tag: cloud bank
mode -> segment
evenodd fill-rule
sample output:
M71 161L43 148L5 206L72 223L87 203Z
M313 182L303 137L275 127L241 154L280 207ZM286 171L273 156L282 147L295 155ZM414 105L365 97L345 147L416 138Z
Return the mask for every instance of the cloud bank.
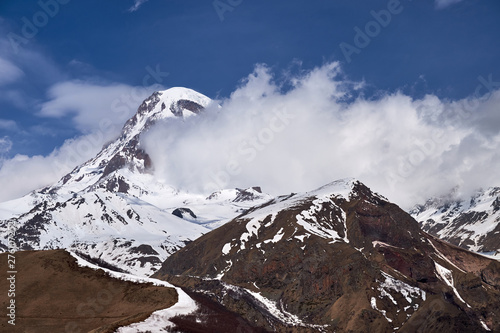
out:
M432 95L417 100L401 93L387 94L376 99L351 98L361 86L343 79L338 63L331 63L297 76L290 76L278 83L270 69L259 65L227 99L223 99L196 117L162 123L154 127L142 141L152 158L158 179L183 189L207 193L222 188L235 187L262 186L265 191L276 194L310 190L340 178L355 177L393 201L407 208L432 196L445 194L458 185L460 194L467 195L476 188L498 185L500 158L500 119L496 107L500 101L500 92L478 82L477 93L466 99L458 101L444 101Z
M152 158L156 177L161 181L189 191L207 193L223 188L261 186L265 191L274 195L310 190L340 178L354 177L405 208L434 196L446 194L453 188L459 187L458 195L470 195L477 187L499 186L500 144L500 115L497 107L500 103L500 92L492 77L479 77L478 82L471 82L471 97L456 101L442 100L432 94L419 99L397 92L368 99L363 97L363 84L345 79L338 63L329 63L309 71L278 77L266 65L259 65L235 90L229 97L215 102L200 115L183 119L169 119L156 125L143 138L142 143ZM126 119L133 114L150 89L117 85L100 85L75 81L66 81L53 86L49 94L50 100L41 105L39 117L70 117L84 135L70 140L47 156L17 156L7 160L0 158L0 202L21 196L32 190L54 183L73 168L94 156L106 141L117 135ZM3 152L9 151L12 143L4 136L1 147ZM16 125L2 121L3 125Z

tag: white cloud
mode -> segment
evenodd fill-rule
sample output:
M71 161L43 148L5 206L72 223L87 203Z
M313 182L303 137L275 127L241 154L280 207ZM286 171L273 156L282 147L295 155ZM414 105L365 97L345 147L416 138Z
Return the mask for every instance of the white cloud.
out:
M148 1L149 0L134 0L134 5L129 8L128 11L130 12L134 12L138 10L144 3Z
M452 5L460 2L464 0L435 0L435 5L437 9L443 9Z
M71 116L75 126L81 131L86 133L97 131L101 131L105 128L113 128L110 133L104 133L107 137L115 135L125 122L136 110L142 101L152 92L152 88L139 88L121 84L103 85L89 83L78 81L65 81L52 86L49 91L50 100L42 104L39 116L60 118L66 116Z
M170 120L156 125L142 142L152 158L157 178L180 188L205 193L224 187L262 186L264 190L273 194L306 191L343 177L354 177L406 208L431 196L443 194L458 185L462 194L468 194L476 188L498 185L500 158L500 121L497 110L500 99L500 91L481 90L486 94L456 101L444 101L432 95L417 100L401 93L387 94L375 100L349 98L361 85L343 79L338 64L331 63L297 76L288 77L282 85L277 84L270 70L260 64L227 99L219 101L220 107L215 104L197 117ZM90 134L69 141L48 156L20 156L4 161L0 169L0 201L15 198L35 189L54 183L74 167L94 156L109 137L116 135L128 116L138 107L143 97L129 87L120 85L104 86L71 81L60 84L51 89L52 100L43 105L43 116L59 117L71 115L81 130ZM112 120L113 131L104 131L97 125L105 118L121 118Z
M7 60L0 57L0 85L3 85L14 82L24 75L23 71L18 67L11 62Z
M432 95L418 101L400 93L386 95L376 100L357 99L351 103L343 102L355 85L342 81L337 64L328 64L301 77L289 78L293 88L285 92L277 86L270 71L260 65L228 99L220 101L221 108L211 107L198 117L166 122L152 129L143 141L153 160L158 178L177 187L207 193L218 188L258 186L273 194L306 191L343 177L355 177L395 202L405 207L448 191L458 185L466 192L481 186L498 185L500 154L500 121L492 122L490 117L497 117L494 107L500 97L500 92L474 98L475 113L460 111L466 101L445 102ZM482 126L491 126L488 136Z
M56 149L50 154L46 156L37 155L29 157L25 155L17 155L10 159L0 160L0 184L2 184L0 191L0 202L6 201L20 197L36 189L53 184L70 171L76 166L86 161L96 155L101 149L101 139L97 132L74 139L67 140L60 148ZM0 139L0 153L2 149L2 139Z

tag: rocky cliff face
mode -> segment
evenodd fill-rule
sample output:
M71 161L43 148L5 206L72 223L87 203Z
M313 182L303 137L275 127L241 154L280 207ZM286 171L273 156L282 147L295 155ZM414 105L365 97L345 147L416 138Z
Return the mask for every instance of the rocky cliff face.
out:
M445 243L422 231L415 219L356 180L345 180L333 183L311 192L280 197L240 215L232 221L194 241L168 258L154 276L177 284L195 292L201 292L260 326L272 331L289 332L386 332L391 331L414 332L474 332L500 330L500 263Z

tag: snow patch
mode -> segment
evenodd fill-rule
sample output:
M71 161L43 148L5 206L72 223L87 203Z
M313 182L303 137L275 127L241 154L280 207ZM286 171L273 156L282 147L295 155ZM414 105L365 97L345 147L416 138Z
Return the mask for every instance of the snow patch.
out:
M293 237L301 241L302 242L304 242L304 238L308 237L307 238L311 235L308 234L304 234L306 235L297 235Z
M329 325L319 325L307 324L302 321L299 317L285 310L282 302L276 303L263 296L259 293L246 289L242 288L248 293L256 299L276 318L280 320L280 321L289 325L307 327L319 329L325 328Z
M442 281L452 288L454 292L458 299L464 303L470 308L472 307L459 295L459 294L457 290L454 285L454 283L452 271L442 266L434 261L435 267L438 274L440 276Z
M388 322L392 322L392 319L388 318L386 314L386 310L382 310L378 309L376 302L376 298L375 297L371 297L371 307L375 310L379 311L385 317Z
M457 266L443 254L438 250L432 241L433 240L429 240L429 241L431 245L434 249L440 258L442 259L460 271L464 273L466 273L466 272Z
M403 296L409 304L414 304L414 310L416 311L419 307L418 303L414 303L414 299L420 299L424 301L426 300L426 292L419 288L411 286L402 281L396 279L384 272L381 272L384 277L385 277L385 281L381 282L378 289L381 293L381 296L386 296L396 305L398 304L393 297L389 292L389 290L395 291Z
M222 254L225 255L229 254L229 253L231 249L231 243L229 243L231 242L227 243L223 246L222 250Z
M372 241L372 245L374 248L378 245L384 247L400 248L386 243L385 242L377 241Z
M284 235L284 231L282 227L278 232L273 238L274 239L265 240L264 243L276 243L282 239Z
M119 328L115 333L132 333L155 332L171 332L166 327L173 327L176 325L169 320L172 318L178 316L187 315L192 313L198 309L196 302L179 288L175 287L178 293L178 302L169 308L153 312L151 316L144 321ZM182 291L182 293L178 292Z
M318 223L316 215L321 211L323 203L327 203L335 205L331 199L329 194L326 197L318 198L313 201L312 200L312 204L308 210L305 210L296 216L297 223L310 233L325 239L332 239L334 242L342 240L337 232L331 228L326 227Z
M484 329L488 331L492 331L491 330L486 324L483 320L480 320L480 322Z
M258 230L260 229L261 223L258 218L255 218L246 223L246 228L247 232L245 232L241 235L240 240L241 241L240 245L240 249L244 250L245 248L245 243L249 241L250 238L254 235L258 237Z

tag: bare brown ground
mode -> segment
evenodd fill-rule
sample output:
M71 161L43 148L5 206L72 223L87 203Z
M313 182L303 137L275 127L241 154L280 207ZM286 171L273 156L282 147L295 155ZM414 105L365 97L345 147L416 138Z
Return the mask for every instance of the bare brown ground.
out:
M143 320L156 310L169 307L177 302L177 294L174 288L157 287L150 284L141 284L114 279L108 276L101 270L96 271L92 269L78 266L75 259L68 253L62 250L52 250L48 251L28 251L15 253L15 277L15 298L9 298L8 293L10 286L8 270L8 253L0 253L0 309L0 332L21 332L25 333L50 332L112 332L118 327ZM8 324L7 307L11 299L15 299L16 309L15 326Z

